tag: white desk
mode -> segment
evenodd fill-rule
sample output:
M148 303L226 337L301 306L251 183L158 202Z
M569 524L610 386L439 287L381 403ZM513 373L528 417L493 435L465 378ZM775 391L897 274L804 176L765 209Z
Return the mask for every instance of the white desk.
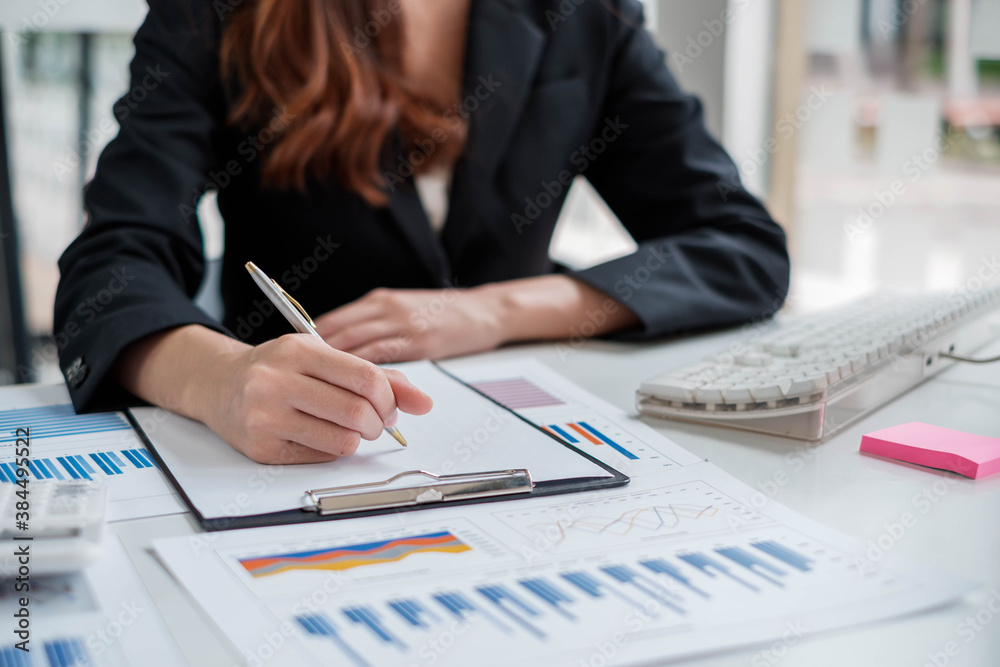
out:
M671 439L756 488L772 483L773 498L805 515L867 542L887 535L886 524L898 523L902 514L910 511L917 519L892 545L889 552L985 583L985 589L965 601L918 616L811 637L783 650L777 662L767 662L759 647L685 663L701 667L716 666L893 666L955 665L983 667L1000 664L1000 614L995 614L968 644L955 627L984 608L990 594L1000 598L1000 475L974 482L959 476L859 455L861 434L900 423L919 420L987 435L1000 435L1000 366L956 366L880 410L826 443L811 447L806 443L722 429L651 420L647 421ZM534 356L593 393L631 412L636 383L660 370L680 365L724 349L739 333L722 333L661 345L622 345L591 341L579 346L537 345L505 349L475 359L502 360ZM151 538L194 533L198 529L186 514L167 517L114 523L110 528L121 538L190 664L215 667L232 664L237 657L213 629L212 622L185 594L148 551ZM946 644L954 641L961 651L955 658L944 655ZM934 496L934 503L914 503L914 497L925 492ZM984 353L1000 353L1000 343ZM786 458L798 454L798 463Z

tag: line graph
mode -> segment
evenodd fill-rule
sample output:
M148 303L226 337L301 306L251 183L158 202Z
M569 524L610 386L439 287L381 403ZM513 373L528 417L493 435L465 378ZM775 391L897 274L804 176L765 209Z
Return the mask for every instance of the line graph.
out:
M696 481L649 491L602 498L598 500L559 504L543 507L497 512L495 516L532 541L537 547L574 549L664 538L679 535L701 534L731 529L735 522L742 526L770 521L757 512L701 481Z
M263 557L240 559L240 565L255 578L278 574L292 570L345 570L369 565L399 561L418 553L461 553L472 549L449 531L432 533L337 547L268 555Z
M527 526L537 533L542 531L549 532L553 525L559 532L559 537L555 542L555 546L560 544L567 538L568 531L582 531L597 535L612 535L618 537L625 537L631 534L643 532L654 534L676 528L683 519L692 520L715 517L720 509L711 505L702 507L678 505L655 506L628 510L615 517L596 515L589 515L567 522L541 522Z
M307 596L331 579L345 587L359 581L383 581L385 577L410 576L417 572L456 572L494 568L496 563L509 559L508 549L466 519L457 517L442 523L432 522L360 532L351 532L349 522L342 522L339 535L332 526L329 533L303 538L292 535L287 539L259 543L252 547L220 550L220 554L232 572L261 599Z

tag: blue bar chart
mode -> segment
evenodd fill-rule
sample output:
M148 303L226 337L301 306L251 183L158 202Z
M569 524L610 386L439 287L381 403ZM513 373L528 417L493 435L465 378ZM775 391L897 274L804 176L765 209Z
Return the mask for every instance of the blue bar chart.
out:
M433 591L410 587L404 594L380 600L369 597L364 604L332 605L319 612L294 615L295 622L307 630L324 661L342 659L356 665L379 665L403 654L409 656L427 646L428 638L441 638L442 633L455 632L457 643L466 634L469 647L486 640L525 648L570 641L589 632L605 631L608 623L626 624L633 613L650 627L667 628L688 624L725 609L779 605L784 595L807 596L815 586L830 586L830 569L819 568L816 553L825 553L825 546L787 535L765 539L745 538L725 543L705 542L704 548L686 548L650 557L636 557L533 574L500 573L493 581L459 583ZM790 562L813 564L809 569L795 568Z
M145 450L133 449L129 450L92 452L88 454L80 454L32 459L28 461L29 478L40 479L81 479L90 480L104 476L123 475L133 471L156 467L154 460ZM0 483L13 483L17 481L16 469L11 462L0 463Z
M593 445L607 445L630 461L638 460L640 457L602 432L585 421L569 422L561 425L557 424L548 424L544 428L557 435L571 444L575 445L587 442Z
M95 480L107 484L109 492L108 516L110 520L129 518L137 513L144 514L171 513L183 509L152 456L122 413L115 412L77 415L70 404L58 404L0 410L0 485L17 483L22 480ZM15 458L16 438L12 437L20 429L28 429L29 455L19 478Z
M388 604L399 616L411 625L415 627L428 627L430 622L435 622L439 620L438 616L428 610L419 603L411 599L390 601Z
M802 571L808 571L813 561L800 555L778 543L772 540L764 540L766 541L754 542L752 546L776 558L793 567Z
M507 408L515 411L553 436L632 476L642 471L653 471L676 467L679 459L673 457L679 453L683 459L691 455L674 447L666 451L650 443L658 436L638 420L625 424L617 408L597 401L591 396L581 394L577 388L539 364L522 364L505 367L488 368L459 375L473 387Z
M90 657L83 639L79 637L71 637L44 641L41 645L41 653L36 659L32 654L16 648L12 645L0 647L0 666L9 667L88 667L96 664Z
M54 437L79 436L131 430L130 424L118 413L102 413L78 415L70 404L61 404L48 406L15 409L0 411L0 446L15 443L15 429L29 427L32 441Z
M296 617L297 622L310 634L331 642L343 655L347 660L360 667L367 667L368 663L355 651L343 641L338 630L324 613L318 614L304 614Z

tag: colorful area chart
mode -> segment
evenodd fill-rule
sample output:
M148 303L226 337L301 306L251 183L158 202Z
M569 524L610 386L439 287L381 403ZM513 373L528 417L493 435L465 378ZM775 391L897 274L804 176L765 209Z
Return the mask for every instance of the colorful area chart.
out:
M473 549L450 532L444 531L361 544L243 559L238 560L246 571L256 578L293 570L346 570L361 566L398 561L414 554L430 552L449 553L460 553Z

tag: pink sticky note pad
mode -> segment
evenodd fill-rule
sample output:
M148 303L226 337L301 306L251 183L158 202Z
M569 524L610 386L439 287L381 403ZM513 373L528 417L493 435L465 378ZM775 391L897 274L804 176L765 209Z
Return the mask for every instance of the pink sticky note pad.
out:
M860 451L934 468L949 470L976 479L1000 472L1000 438L981 436L919 422L912 422L863 435Z

